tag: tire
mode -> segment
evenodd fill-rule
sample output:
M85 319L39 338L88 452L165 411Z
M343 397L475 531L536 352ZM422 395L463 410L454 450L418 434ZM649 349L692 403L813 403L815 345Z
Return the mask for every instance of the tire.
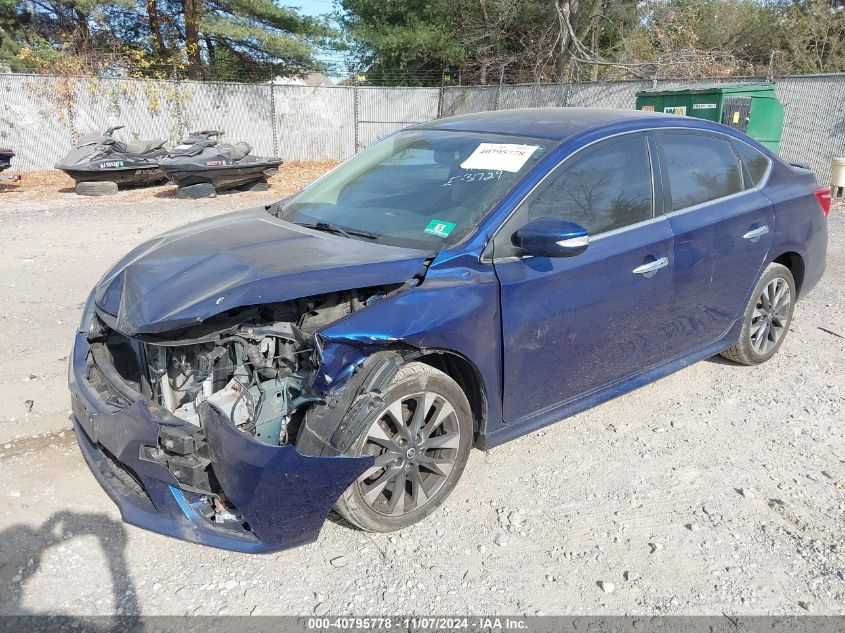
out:
M239 192L263 192L269 190L269 184L266 179L262 179L251 181L238 186L233 189Z
M366 531L386 532L401 529L422 520L442 504L455 486L465 467L473 439L473 419L469 403L462 389L446 374L424 363L411 362L400 368L382 394L383 405L361 425L340 423L337 429L346 429L333 437L332 444L349 446L345 453L354 456L372 454L376 456L376 464L351 485L335 503L335 510L352 524ZM296 446L303 454L330 454L330 447L322 446L311 435L306 435ZM419 403L428 404L428 415L417 418L413 414ZM357 399L349 409L353 411L370 395L364 394ZM421 424L419 433L410 434L416 424ZM397 423L397 415L401 412L403 427Z
M780 264L772 263L764 271L757 283L744 313L743 324L736 344L720 354L728 359L746 365L756 365L767 361L777 352L787 335L792 320L797 294L794 278L788 268Z
M96 182L78 182L75 187L75 193L79 195L90 196L99 196L114 195L118 193L118 186L115 182L107 181L100 181Z
M201 183L199 184L186 186L177 188L176 195L177 199L188 199L211 198L217 197L216 191L213 185L209 183Z

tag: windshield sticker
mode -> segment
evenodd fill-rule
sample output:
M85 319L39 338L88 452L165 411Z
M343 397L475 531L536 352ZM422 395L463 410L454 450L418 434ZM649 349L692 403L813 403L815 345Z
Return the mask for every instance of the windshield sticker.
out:
M467 159L460 165L462 169L497 170L512 172L518 172L532 155L540 147L533 145L481 143Z
M427 226L424 231L425 233L434 235L442 238L448 237L455 228L457 224L438 220L432 220Z
M472 172L457 176L451 177L444 183L440 186L451 186L455 183L459 183L480 182L484 181L497 180L501 179L502 170L497 170L495 171L484 171Z

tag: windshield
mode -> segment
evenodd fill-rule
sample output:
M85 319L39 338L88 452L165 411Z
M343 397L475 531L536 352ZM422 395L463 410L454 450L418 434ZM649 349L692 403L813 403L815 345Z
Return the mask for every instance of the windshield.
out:
M364 150L286 202L278 212L280 219L337 232L358 239L367 239L392 245L426 249L437 249L454 244L472 231L478 223L531 168L548 150L553 143L547 140L481 133L431 130L411 130L396 134Z

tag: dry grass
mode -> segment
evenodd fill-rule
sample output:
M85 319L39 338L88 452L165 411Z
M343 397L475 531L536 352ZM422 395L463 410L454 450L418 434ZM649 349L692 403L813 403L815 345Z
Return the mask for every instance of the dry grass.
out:
M65 199L70 196L75 197L73 180L61 171L55 170L24 173L22 180L15 182L0 182L0 209L16 202L51 201ZM339 161L292 161L282 165L278 174L269 179L271 189L269 195L281 197L297 191L336 165ZM152 197L167 198L175 197L176 186L169 183L164 185L127 190L118 194L121 201L135 201L147 199ZM267 199L268 192L226 194L246 199L253 198Z
M48 170L44 171L23 173L20 181L0 181L0 193L2 202L13 202L19 200L33 200L58 197L63 193L73 192L74 181L60 170Z

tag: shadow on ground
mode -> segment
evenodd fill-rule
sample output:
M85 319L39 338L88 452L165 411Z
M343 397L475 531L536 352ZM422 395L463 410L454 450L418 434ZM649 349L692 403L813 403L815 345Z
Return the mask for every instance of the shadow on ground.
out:
M717 354L706 359L707 362L713 363L719 365L737 367L741 365L734 361L727 359L719 354Z
M69 511L61 511L54 514L40 526L35 527L25 524L16 524L0 532L0 587L3 595L0 604L0 615L41 616L24 608L22 600L26 584L41 568L45 555L49 550L79 536L96 536L109 569L113 600L112 613L138 614L139 610L135 586L128 569L125 552L127 543L127 535L123 524L102 513L77 513ZM68 583L80 582L81 573L69 566L62 580ZM103 631L108 627L107 619L103 619ZM62 618L66 623L74 618Z

